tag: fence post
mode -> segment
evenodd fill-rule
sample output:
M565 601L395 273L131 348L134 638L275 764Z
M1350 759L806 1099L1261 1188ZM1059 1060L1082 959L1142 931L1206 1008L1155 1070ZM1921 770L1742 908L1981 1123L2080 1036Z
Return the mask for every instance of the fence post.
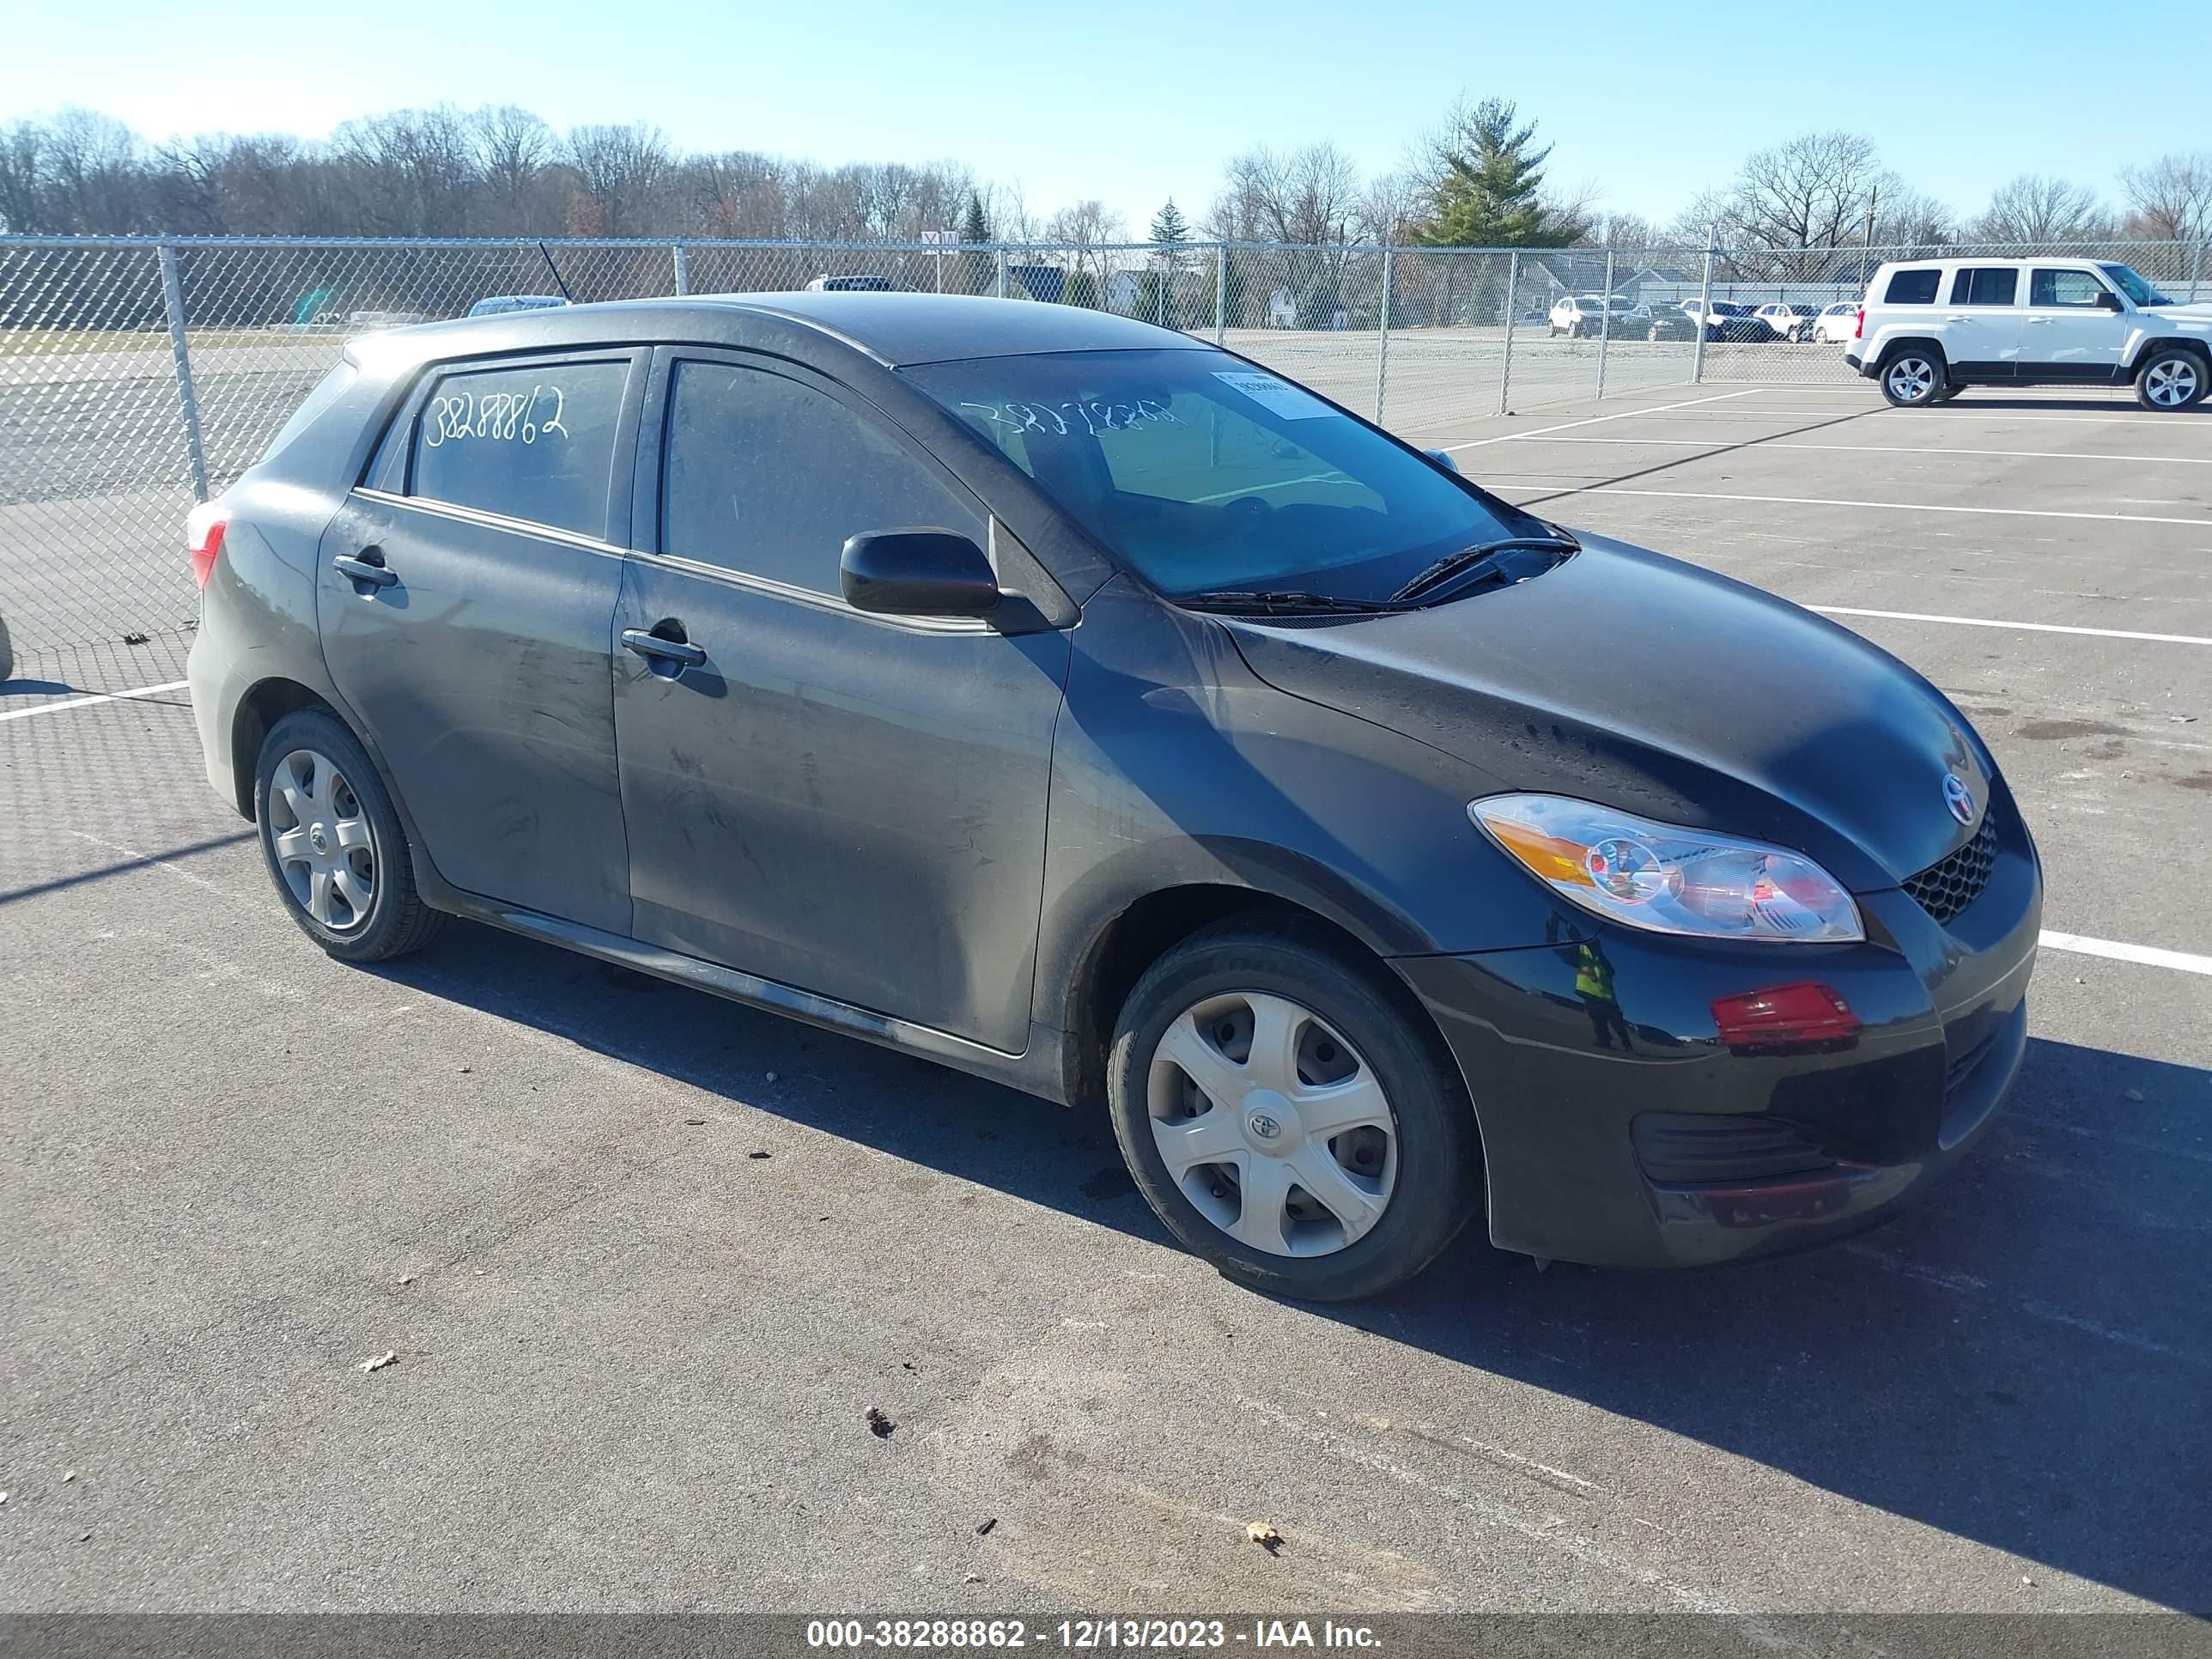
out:
M2201 239L2196 245L2193 260L2190 297L2192 303L2201 298L2206 248L2206 241Z
M1615 252L1609 246L1607 252L1596 378L1595 399L1601 401L1604 397L1611 312L1615 272Z
M1518 266L1517 251L1509 256L1509 271L1504 299L1504 331L1498 410L1500 416L1508 413L1510 368L1513 345Z
M1003 299L1009 297L1009 252L1002 244L995 252L995 296Z
M672 244L673 275L673 292L678 296L686 296L690 292L686 250L684 244L680 241Z
M204 502L210 498L210 485L202 440L200 415L190 368L184 307L175 246L162 242L158 250L166 315L179 398L187 458L197 501Z
M1392 292L1393 249L1386 245L1382 251L1381 295L1375 419L1378 426L1383 422L1389 337L1389 316Z
M1226 283L1226 242L1217 244L1214 325L1214 339L1217 345L1224 344Z
M1692 383L1702 385L1707 331L1713 281L1717 225L1710 228L1704 262L1699 313L1694 347Z

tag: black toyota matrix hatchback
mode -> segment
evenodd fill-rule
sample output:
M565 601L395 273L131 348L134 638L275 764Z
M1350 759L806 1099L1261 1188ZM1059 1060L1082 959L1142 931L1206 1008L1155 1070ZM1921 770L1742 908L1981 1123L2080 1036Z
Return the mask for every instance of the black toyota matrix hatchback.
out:
M1063 1103L1103 1097L1136 1182L1179 1239L1238 1280L1301 1297L1356 1297L1413 1274L1479 1212L1497 1245L1547 1258L1638 1266L1728 1261L1843 1235L1882 1216L1952 1159L1985 1122L2020 1065L2041 891L2036 851L1986 748L1943 695L1853 634L1746 586L1531 515L1301 386L1190 337L1080 308L966 298L847 292L584 306L404 330L357 341L254 468L190 526L204 605L190 677L210 781L259 830L279 898L326 951L352 962L397 956L459 914L943 1061Z

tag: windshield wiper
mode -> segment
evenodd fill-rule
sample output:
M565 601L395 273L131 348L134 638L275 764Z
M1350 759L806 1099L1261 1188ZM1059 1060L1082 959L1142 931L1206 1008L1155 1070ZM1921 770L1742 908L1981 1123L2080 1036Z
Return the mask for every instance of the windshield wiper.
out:
M1392 603L1343 598L1299 590L1217 590L1176 597L1174 603L1188 609L1235 612L1291 611L1348 613L1379 613L1397 608Z
M1472 546L1436 560L1389 597L1390 605L1401 605L1432 591L1454 578L1475 571L1486 565L1494 566L1500 555L1522 549L1569 552L1577 550L1579 544L1565 536L1537 536L1509 538Z

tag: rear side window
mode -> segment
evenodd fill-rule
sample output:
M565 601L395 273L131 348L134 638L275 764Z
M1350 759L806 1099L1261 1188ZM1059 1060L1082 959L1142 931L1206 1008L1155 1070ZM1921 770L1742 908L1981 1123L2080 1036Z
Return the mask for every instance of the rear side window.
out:
M1983 307L2014 305L2017 295L2018 270L2011 268L1965 268L1959 270L1954 277L1951 304Z
M410 495L476 509L597 538L605 537L611 476L629 367L625 361L520 365L447 374L437 380L422 405L411 437L407 492Z
M1942 275L1941 269L1915 269L1895 271L1891 277L1885 295L1885 302L1894 305L1932 305L1936 300Z
M2106 291L2099 279L2087 271L2069 269L2036 269L2032 273L2030 305L2036 307L2094 307L2099 302L2098 296Z
M821 390L765 370L712 362L684 362L676 366L668 405L661 513L661 552L824 593L839 592L841 550L849 537L866 532L900 528L948 529L987 546L988 530L981 514L880 426Z

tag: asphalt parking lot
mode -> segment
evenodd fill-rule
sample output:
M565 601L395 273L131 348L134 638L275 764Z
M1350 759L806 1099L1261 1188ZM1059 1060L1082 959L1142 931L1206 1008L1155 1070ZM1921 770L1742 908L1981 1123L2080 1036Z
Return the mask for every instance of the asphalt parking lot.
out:
M1469 1236L1419 1283L1374 1304L1316 1310L1236 1291L1173 1248L1121 1171L1104 1121L471 925L384 971L328 962L278 910L249 830L206 789L172 646L56 656L0 695L0 1608L47 1609L1277 1609L2212 1611L2212 892L2198 877L2212 794L2212 416L2150 416L2117 397L1975 394L1929 412L1889 411L1870 389L1678 385L1522 416L1409 426L1503 494L1828 609L1944 687L1990 739L2039 838L2049 888L2027 1068L1997 1126L1921 1207L1880 1232L1815 1255L1697 1275L1537 1269ZM1285 1540L1271 1556L1243 1534L1264 1517Z

